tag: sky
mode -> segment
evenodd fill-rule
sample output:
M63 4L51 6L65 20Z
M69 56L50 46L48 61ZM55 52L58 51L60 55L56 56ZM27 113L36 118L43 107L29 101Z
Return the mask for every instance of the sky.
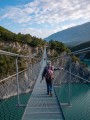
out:
M11 31L15 33L32 34L30 35L35 36L40 38L44 38L49 36L50 35L59 31L61 31L70 27L76 26L87 22L90 22L90 0L0 0L0 26L2 26Z

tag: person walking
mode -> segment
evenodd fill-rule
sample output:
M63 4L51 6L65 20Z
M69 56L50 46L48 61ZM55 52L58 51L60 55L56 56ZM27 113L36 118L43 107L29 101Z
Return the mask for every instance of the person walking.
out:
M54 77L54 68L51 64L51 61L47 61L47 64L42 73L42 78L41 82L45 77L47 88L47 94L50 96L52 96L52 85Z

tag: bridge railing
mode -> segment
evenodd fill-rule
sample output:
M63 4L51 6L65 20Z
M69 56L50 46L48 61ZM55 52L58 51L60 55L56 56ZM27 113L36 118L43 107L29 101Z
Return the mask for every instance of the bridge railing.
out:
M16 66L16 74L10 76L1 80L0 81L0 120L8 120L6 119L11 120L20 120L24 111L24 107L26 106L26 102L27 102L29 98L34 85L40 70L41 66L42 63L40 58L35 60L35 62L30 62L31 60L34 56L26 56L13 53L2 51L0 51L0 54L9 56L14 57L16 65L14 64L12 64ZM23 57L21 58L27 60L28 65L27 65L28 67L26 69L19 72L18 59L19 57ZM19 114L20 112L20 116Z
M76 64L72 59L72 55L80 54L85 53L90 51L90 47L88 48L87 48L73 52L68 54L62 55L59 57L58 57L51 59L52 63L53 64L55 68L59 68L59 69L55 71L54 86L57 92L56 91L57 95L58 97L59 95L59 102L60 100L61 105L70 106L72 105L71 101L72 97L72 87L75 83L76 85L79 84L84 84L86 85L90 83L90 71L78 62Z
M55 73L54 86L55 90L58 100L60 103L64 116L67 119L73 119L77 120L78 119L83 120L81 119L85 120L89 120L90 116L90 70L88 70L88 69L84 67L84 68L81 67L77 69L77 67L80 67L78 66L77 65L75 69L75 65L72 60L70 62L69 57L67 61L67 66L65 66L64 64L62 65L61 66L62 69L63 66L64 70L60 69L60 70L55 71ZM60 66L60 65L58 62L56 66ZM60 61L60 59L56 60L59 61ZM66 57L65 59L67 59Z

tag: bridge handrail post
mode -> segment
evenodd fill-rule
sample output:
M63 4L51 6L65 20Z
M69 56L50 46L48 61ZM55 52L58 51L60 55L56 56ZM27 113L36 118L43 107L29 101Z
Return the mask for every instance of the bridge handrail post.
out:
M28 61L28 89L30 86L30 63Z
M19 106L20 105L20 101L19 92L19 86L18 73L18 57L16 57L16 76L17 88L17 105Z
M70 101L71 95L70 82L71 84L71 71L72 67L71 58L70 56L70 61L69 65L70 63L69 72L70 72L69 77L69 83L68 81L69 87L68 85L69 89L68 88L69 91L69 96L68 101L68 105L71 105Z

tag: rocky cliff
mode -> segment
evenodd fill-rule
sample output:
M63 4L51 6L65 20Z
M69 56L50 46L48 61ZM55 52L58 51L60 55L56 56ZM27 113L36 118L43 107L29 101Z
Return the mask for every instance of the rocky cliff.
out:
M32 47L26 44L24 44L20 42L13 42L9 41L11 42L7 41L9 42L4 41L0 41L0 50L5 50L6 51L20 53L26 55L33 55L31 54L36 53L37 54L41 52L42 54L43 50L43 47Z
M56 76L58 74L58 77L56 78L60 79L60 74L61 76L61 80L62 78L64 79L60 81L64 82L68 82L68 81L70 78L70 73L69 75L70 69L71 66L71 72L72 73L71 78L71 82L80 83L80 82L85 83L89 83L90 79L90 71L86 65L80 61L79 62L78 58L74 57L74 60L72 56L67 56L66 52L62 52L60 56L55 58L48 58L51 59L52 63L53 64L55 68L60 68L60 67L65 69L60 71L62 72L60 73L58 72L57 74L56 72ZM48 53L49 55L53 53L54 56L54 51L50 51L49 49ZM70 58L71 60L71 65L70 64Z
M84 63L76 61L77 62L72 62L71 72L74 73L74 74L79 76L83 78L84 79L77 78L76 76L76 81L79 82L77 81L84 83L88 83L89 80L90 82L90 71ZM75 80L74 81L75 83Z
M18 82L19 88L19 94L23 94L29 92L31 92L36 81L41 67L41 62L36 61L38 62L34 64L32 64L30 65L30 69L22 70L24 71L19 72ZM13 75L8 77L0 81L0 92L1 90L0 95L0 100L11 97L12 96L18 95L17 94L17 85L16 74Z
M33 62L33 63L38 60L40 61L40 60L42 56L43 51L43 47L32 47L27 44L26 44L19 42L15 42L7 41L9 42L4 41L0 41L0 50L5 50L3 51L11 52L27 56L33 56L33 59L29 58L31 59L19 58L18 61L19 71L26 69L28 66L28 62L31 62L29 63ZM2 79L9 76L13 74L15 74L16 70L15 62L15 58L13 57L2 55L0 55L0 79Z

